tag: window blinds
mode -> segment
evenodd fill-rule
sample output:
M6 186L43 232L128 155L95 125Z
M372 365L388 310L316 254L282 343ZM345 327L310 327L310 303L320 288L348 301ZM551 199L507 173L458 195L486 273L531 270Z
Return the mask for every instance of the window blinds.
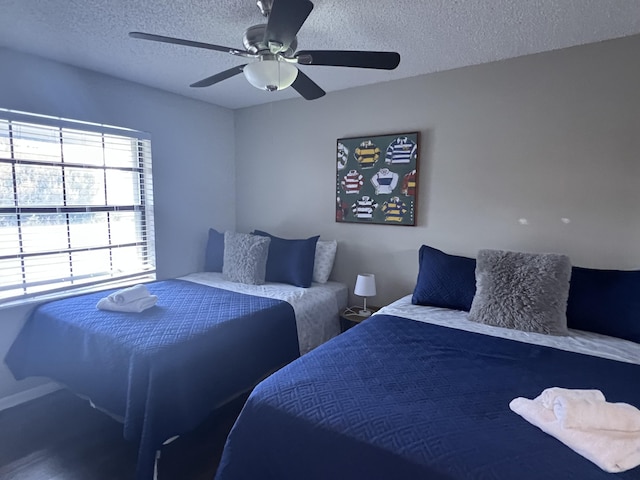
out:
M142 132L121 128L0 109L0 302L28 297L39 294L129 278L155 278L155 258L151 151L150 138Z

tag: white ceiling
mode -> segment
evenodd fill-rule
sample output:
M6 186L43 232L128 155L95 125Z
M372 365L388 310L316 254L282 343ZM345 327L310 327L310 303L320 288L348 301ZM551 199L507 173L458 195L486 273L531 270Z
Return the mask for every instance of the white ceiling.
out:
M299 67L327 92L593 42L640 33L640 0L314 0L314 9L298 34L298 49L386 50L400 52L402 61L394 72L335 67L304 66ZM238 108L299 96L293 89L270 93L254 89L241 74L207 88L189 88L189 84L242 63L245 59L214 51L132 39L128 37L128 31L140 31L233 47L242 49L242 34L248 26L265 22L253 0L0 0L0 46L30 53L230 108Z

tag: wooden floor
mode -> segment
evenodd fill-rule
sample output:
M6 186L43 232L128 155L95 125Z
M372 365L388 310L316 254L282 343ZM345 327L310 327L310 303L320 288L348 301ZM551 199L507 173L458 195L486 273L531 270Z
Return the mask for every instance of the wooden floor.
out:
M106 415L90 407L88 403L63 390L32 401L0 412L0 480L134 480L137 447L122 438L122 425ZM181 437L163 448L158 480L212 480L228 433L247 396L245 396L224 407L214 414L195 431Z

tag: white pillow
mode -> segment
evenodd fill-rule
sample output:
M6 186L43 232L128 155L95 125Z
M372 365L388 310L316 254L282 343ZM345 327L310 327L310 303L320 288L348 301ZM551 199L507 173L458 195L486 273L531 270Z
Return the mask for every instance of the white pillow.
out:
M337 249L337 240L329 241L321 241L319 240L316 245L313 275L313 282L323 283L327 282L332 271L333 266Z

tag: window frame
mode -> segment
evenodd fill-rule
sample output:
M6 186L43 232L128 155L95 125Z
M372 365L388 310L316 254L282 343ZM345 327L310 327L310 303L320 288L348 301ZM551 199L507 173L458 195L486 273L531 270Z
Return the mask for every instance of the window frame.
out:
M6 127L8 136L0 135L8 140L9 156L0 153L0 165L10 165L13 197L13 206L0 203L0 217L15 217L19 251L7 253L0 251L0 276L11 267L2 267L2 260L19 260L21 281L0 283L0 305L22 303L36 297L46 296L50 294L72 292L79 289L125 282L154 280L156 276L155 261L155 239L153 209L152 164L150 134L125 128L16 111L0 108L0 119ZM62 189L62 202L55 204L30 205L20 202L18 192L19 186L17 166L51 166L61 169L61 178L58 184ZM17 159L14 135L14 124L30 124L45 129L51 128L56 129L60 147L60 159L25 159L22 154ZM23 222L30 215L47 215L50 219L52 214L64 215L64 227L66 231L66 248L55 247L44 251L25 251ZM68 184L65 174L71 167L74 171L91 172L101 171L104 204L92 204L88 196L84 204L68 204ZM107 227L106 243L84 246L73 246L72 225L83 225L73 221L73 214L104 214L106 219L98 223ZM65 137L68 145L74 135L88 135L100 139L100 147L84 145L88 148L100 148L102 153L102 165L72 161L65 163L64 155ZM24 261L30 258L45 259L54 255L67 255L68 261L55 265L68 265L68 275L62 274L53 278L27 282L27 276L34 275ZM108 250L109 262L109 271L91 270L87 273L74 275L74 253L103 251ZM108 182L108 172L131 172L133 181L130 192L124 190L127 196L133 191L132 203L109 202L109 189L113 182ZM108 142L104 140L131 142L131 165L108 165L106 157ZM112 228L118 217L133 211L133 238L126 242L112 242ZM134 249L138 267L120 275L114 268L114 252L125 252L124 248ZM3 297L3 292L12 292L18 290L22 292ZM119 192L119 187L111 186ZM87 261L81 265L86 268Z

